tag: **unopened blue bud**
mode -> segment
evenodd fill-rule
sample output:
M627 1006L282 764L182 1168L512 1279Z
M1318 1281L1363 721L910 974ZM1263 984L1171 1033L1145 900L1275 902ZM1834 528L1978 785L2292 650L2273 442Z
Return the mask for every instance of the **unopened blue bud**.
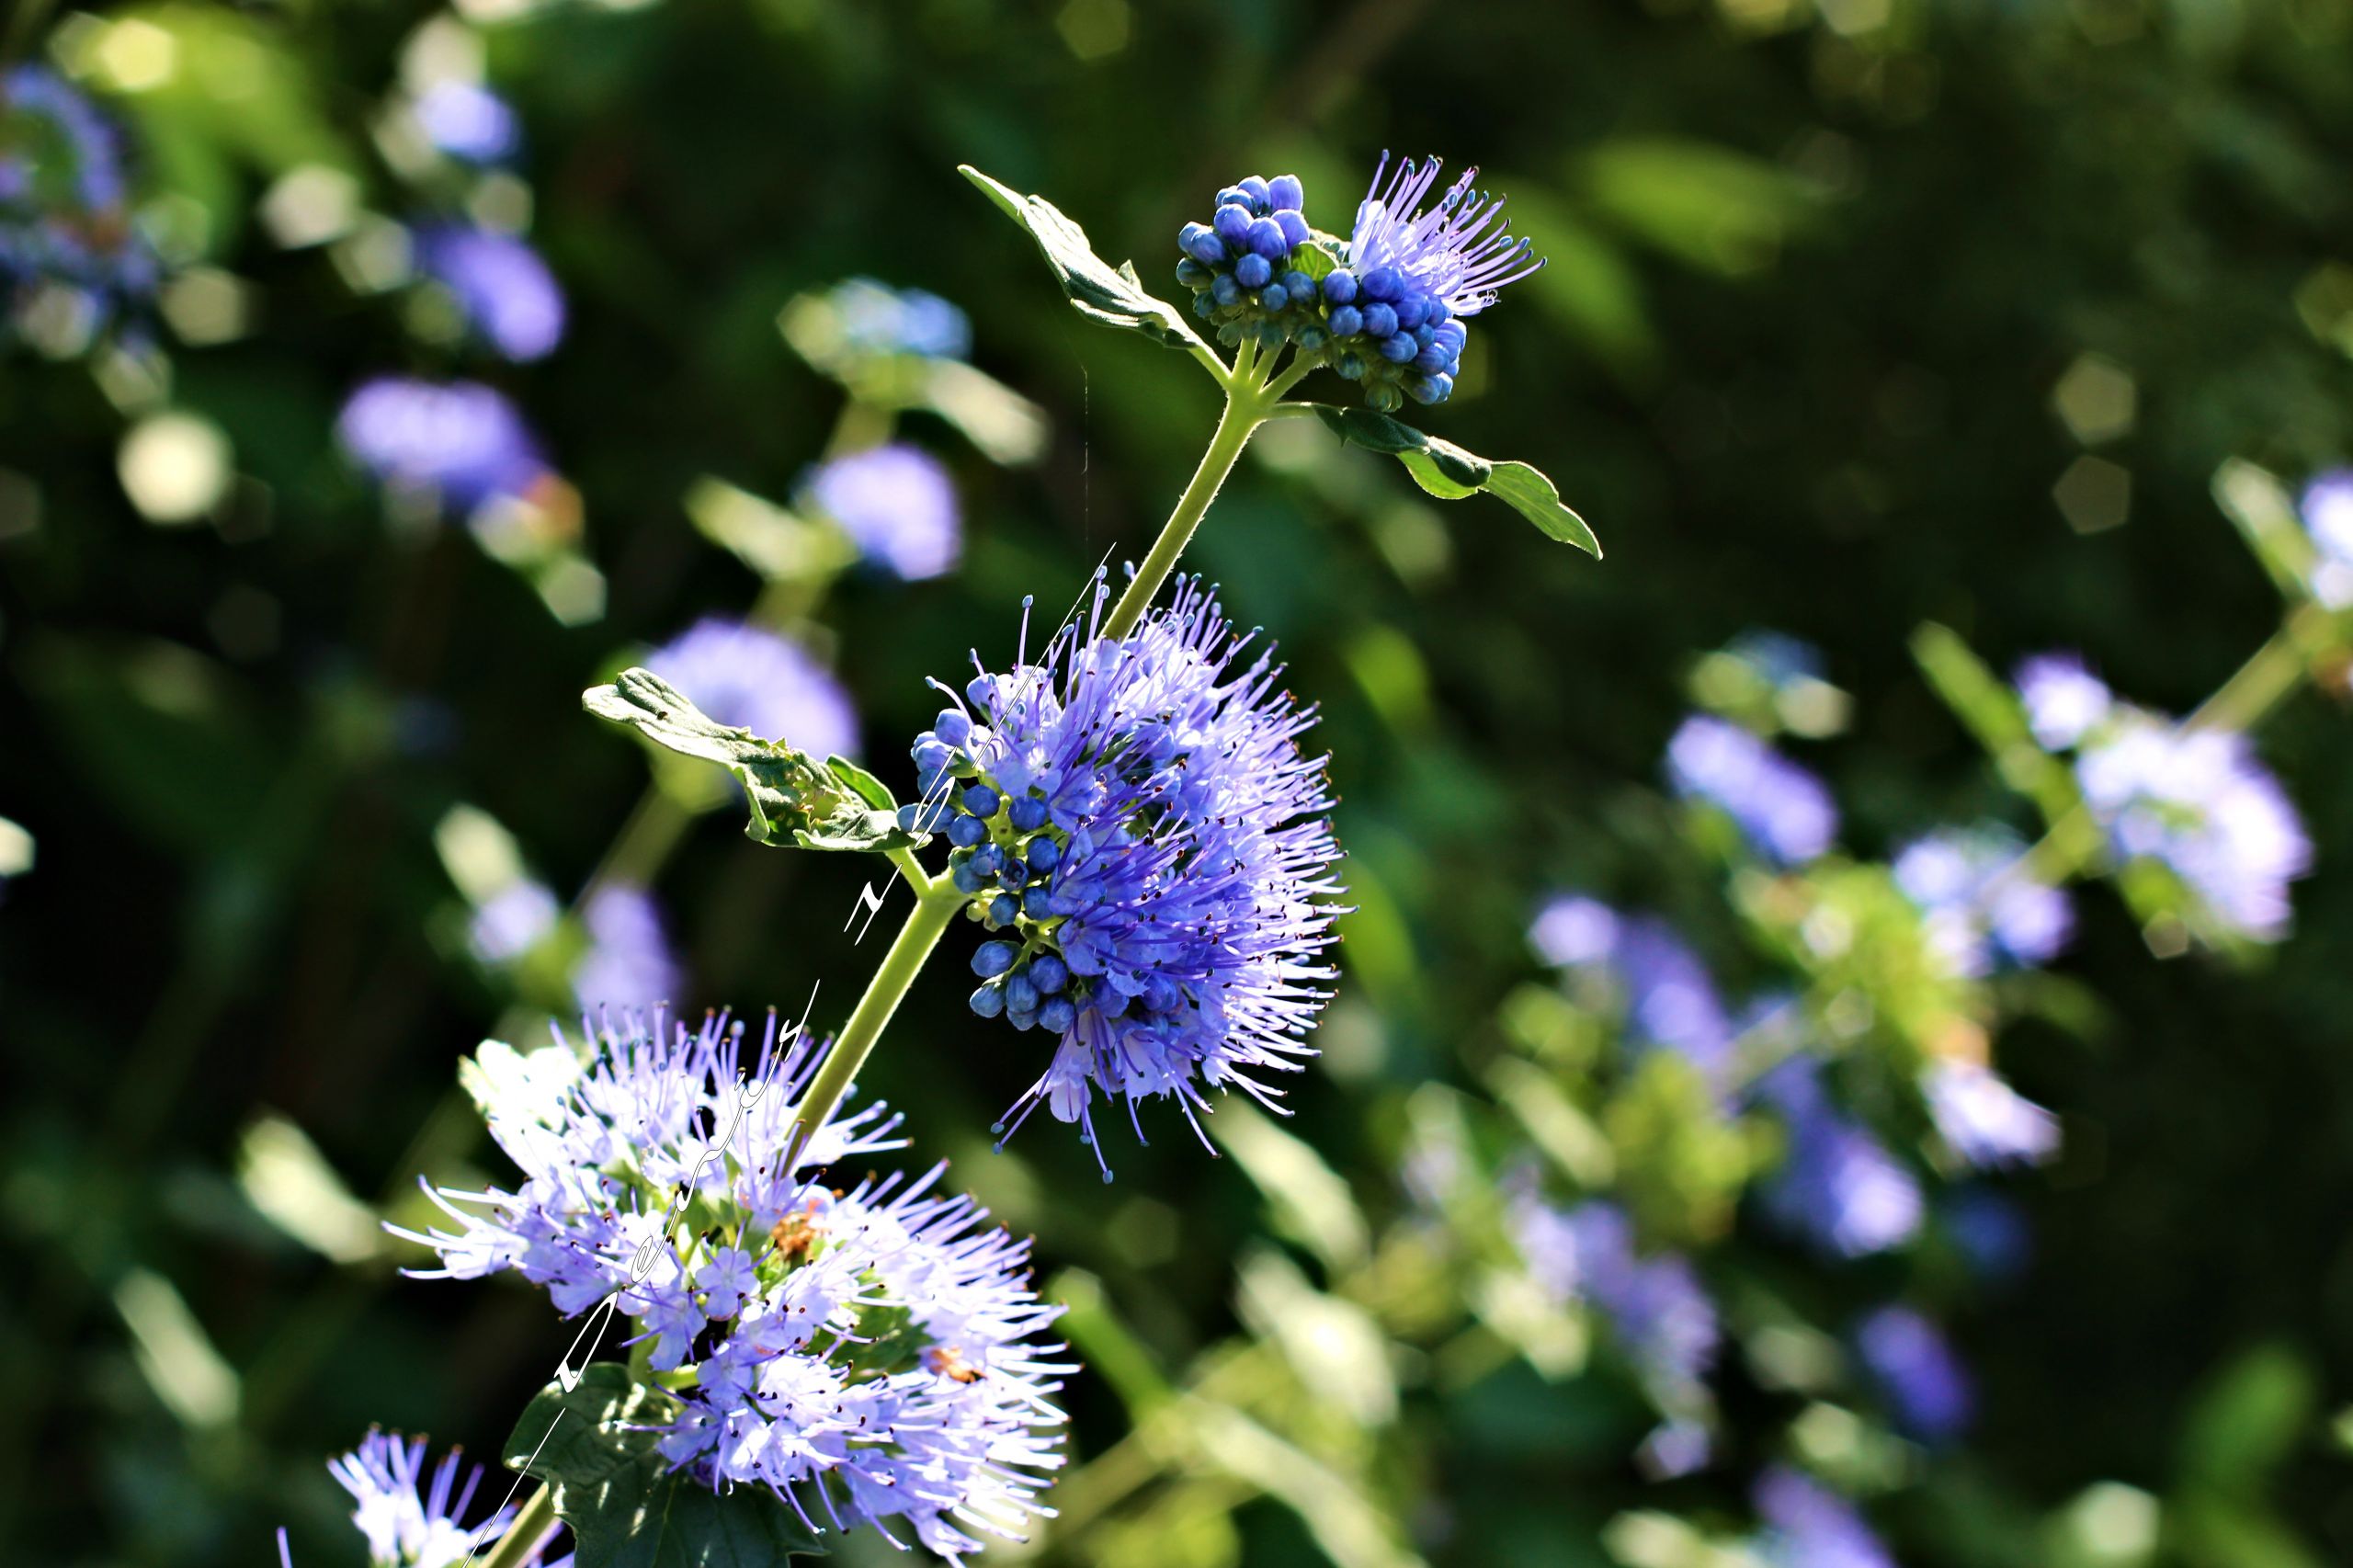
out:
M1070 979L1066 962L1057 956L1049 953L1040 955L1031 961L1028 971L1040 994L1054 994L1063 991Z
M1008 804L1008 816L1011 826L1017 832L1029 833L1044 826L1049 818L1049 810L1044 801L1033 795L1025 794L1011 799Z
M1342 353L1334 362L1333 368L1343 379L1353 381L1361 380L1365 370L1365 362L1360 355L1352 349Z
M974 784L964 790L961 799L962 808L975 816L984 819L994 816L998 808L1000 798L996 790L985 784Z
M1405 399L1394 387L1385 383L1368 386L1366 396L1368 403L1379 412L1391 413L1401 407Z
M1309 226L1302 214L1295 210L1279 210L1271 215L1285 237L1287 250L1307 244L1311 232Z
M1035 1012L1041 996L1027 967L1010 974L1005 982L1007 1006L1010 1010L1024 1012Z
M1206 289L1214 275L1209 267L1189 255L1181 258L1177 265L1175 275L1181 287L1196 290Z
M1008 1005L1005 1017L1017 1030L1027 1031L1037 1024L1036 1012L1031 1009L1017 1009Z
M1262 290L1259 298L1261 307L1270 312L1278 312L1285 309L1290 302L1290 296L1280 283L1270 283Z
M1056 895L1050 889L1041 886L1030 888L1022 894L1022 913L1032 920L1045 920L1062 913Z
M1348 268L1339 267L1325 275L1322 282L1322 290L1326 301L1336 306L1349 305L1356 298L1358 285L1355 274Z
M1393 267L1380 267L1367 273L1360 281L1366 297L1376 301L1394 301L1404 290L1404 278Z
M1251 197L1238 186L1231 186L1220 189L1215 199L1218 206L1237 205L1248 210L1251 205Z
M1450 350L1459 351L1467 340L1467 330L1461 321L1446 321L1433 328L1433 341L1447 345Z
M1445 323L1451 317L1451 311L1443 298L1432 294L1429 298L1426 312L1425 320L1428 324L1437 325Z
M979 869L972 858L952 860L950 866L950 880L956 890L966 894L977 894L983 890L991 874Z
M994 844L985 844L973 850L969 863L983 880L995 877L1003 866L1004 855L1001 847Z
M1236 264L1232 278L1241 290L1253 290L1264 288L1270 282L1273 273L1272 264L1264 256L1254 251L1242 256Z
M972 722L968 715L961 709L945 709L937 715L933 732L940 741L951 746L961 746L971 737Z
M948 835L951 843L960 848L970 848L978 845L986 835L987 830L979 819L967 815L958 815L949 825Z
M1271 191L1268 182L1259 176L1251 175L1236 182L1236 187L1247 195L1254 206L1260 210L1265 210L1270 203Z
M1426 316L1427 297L1416 290L1408 290L1395 303L1394 309L1400 328L1410 332L1421 324Z
M1415 402L1425 404L1433 404L1443 401L1450 390L1451 379L1443 375L1425 375L1415 376L1406 384L1406 390Z
M1040 837L1029 844L1027 853L1029 863L1033 871L1040 874L1049 873L1060 863L1063 854L1062 845L1051 837Z
M1323 328L1314 326L1303 326L1297 332L1296 340L1301 349L1310 353L1317 352L1323 349L1328 341L1328 335Z
M1125 1015L1131 999L1124 994L1109 986L1097 984L1093 990L1089 1001L1106 1018L1116 1019Z
M1425 349L1430 348L1435 342L1435 329L1426 320L1424 324L1413 329L1412 335L1418 347Z
M1291 243L1278 222L1269 218L1253 219L1247 234L1250 250L1271 262L1278 262L1286 259L1291 247Z
M1206 319L1213 316L1219 307L1213 294L1210 290L1205 289L1194 294L1192 301L1192 308L1196 315Z
M1410 335L1401 333L1383 339L1379 346L1383 358L1393 363L1403 364L1415 358L1418 352L1417 346Z
M1039 1010L1038 1020L1040 1027L1055 1034L1066 1033L1075 1021L1075 1008L1069 999L1058 996L1046 1001Z
M1328 318L1329 329L1335 337L1347 337L1355 335L1362 330L1362 315L1356 306L1344 304L1333 309Z
M996 895L988 907L987 918L999 926L1012 926L1021 912L1019 902L1009 892Z
M1397 324L1394 310L1387 304L1376 302L1363 308L1363 329L1366 334L1376 338L1387 338L1395 333Z
M913 759L919 769L938 770L945 767L953 757L953 748L935 738L919 741L912 751Z
M1211 225L1215 238L1237 252L1246 244L1254 216L1245 207L1237 204L1222 206L1216 210Z
M1283 273L1279 280L1288 294L1297 301L1304 302L1313 301L1316 289L1315 281L1304 271L1294 268Z
M1227 247L1214 232L1194 225L1198 231L1183 247L1191 257L1202 263L1214 266L1226 260Z
M1220 307L1229 307L1240 303L1243 294L1243 288L1232 272L1218 275L1212 283L1210 296ZM1253 258L1245 257L1245 262Z
M1017 948L1009 941L999 940L983 944L975 949L971 961L972 971L985 979L991 979L1003 974L1011 968L1017 955Z
M1279 349L1286 340L1287 335L1284 328L1271 322L1264 322L1257 326L1256 335L1261 347L1267 349Z
M1300 210L1303 209L1303 185L1298 176L1286 174L1272 177L1267 183L1269 204L1277 210Z
M972 1012L982 1018L993 1018L1004 1012L1005 997L1001 987L995 984L984 984L972 992L967 1003Z
M1029 881L1029 867L1018 858L1007 858L997 873L1001 885L1008 891L1018 891Z

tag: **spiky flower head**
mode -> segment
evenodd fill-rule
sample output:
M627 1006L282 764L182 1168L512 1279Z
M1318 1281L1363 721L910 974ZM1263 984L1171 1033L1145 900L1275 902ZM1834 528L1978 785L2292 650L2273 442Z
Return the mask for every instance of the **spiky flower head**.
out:
M686 695L719 723L749 729L764 738L782 740L817 757L858 755L858 720L852 702L836 677L801 645L764 627L726 618L706 617L646 657L645 666Z
M1431 202L1441 166L1437 158L1392 165L1385 152L1346 239L1313 231L1303 217L1303 188L1296 176L1248 177L1221 192L1211 223L1188 223L1179 233L1178 280L1195 291L1195 312L1218 324L1222 339L1237 344L1247 334L1270 348L1288 341L1365 387L1366 402L1383 412L1400 408L1406 398L1435 404L1450 395L1467 335L1466 321L1495 303L1501 288L1539 269L1529 241L1509 235L1500 199L1472 188L1476 170L1469 170Z
M499 1541L515 1518L515 1509L503 1506L471 1525L463 1521L483 1478L481 1466L465 1467L454 1449L426 1473L426 1441L371 1430L356 1449L329 1462L327 1471L356 1502L352 1521L366 1540L372 1568L452 1568ZM573 1554L551 1555L549 1543L543 1542L521 1562L524 1568L571 1568ZM281 1562L286 1560L284 1532L280 1532Z
M44 339L66 347L85 342L127 311L136 311L153 295L161 273L155 252L132 221L119 142L115 128L89 99L44 65L23 64L0 73L0 313L11 325L27 326L45 295L51 322Z
M938 576L953 567L961 557L961 506L947 467L926 451L904 443L892 443L834 458L814 469L803 483L810 505L837 524L864 559L894 576L912 581Z
M575 1315L612 1300L659 1372L692 1370L657 1431L670 1465L717 1489L755 1483L782 1496L813 1528L903 1520L926 1547L952 1562L980 1547L972 1530L1012 1536L1034 1512L1043 1473L1060 1465L1059 1414L1047 1400L1066 1369L1039 1340L1059 1310L1038 1301L1028 1281L1027 1245L993 1228L970 1199L936 1193L941 1167L914 1181L870 1176L847 1191L815 1185L821 1168L900 1146L897 1119L877 1104L833 1119L795 1148L792 1123L821 1052L770 1017L755 1051L742 1025L714 1015L693 1031L657 1014L607 1026L595 1061L582 1067L564 1044L529 1056L486 1045L463 1074L499 1144L523 1173L518 1186L473 1193L428 1189L455 1223L447 1230L394 1233L435 1248L443 1265L427 1275L469 1278L510 1268L546 1287L560 1311Z
M1191 1120L1211 1089L1235 1085L1273 1106L1259 1073L1297 1070L1332 971L1320 956L1332 939L1337 858L1322 759L1302 756L1299 742L1314 717L1280 688L1271 649L1230 628L1211 589L1191 579L1123 638L1099 631L1108 591L1098 577L1091 614L1057 632L1039 663L977 676L912 748L920 781L955 846L949 871L978 921L1000 937L976 949L972 1010L1056 1039L1052 1061L1009 1116L1016 1128L1041 1101L1098 1148L1091 1110L1095 1092L1130 1102L1167 1095Z

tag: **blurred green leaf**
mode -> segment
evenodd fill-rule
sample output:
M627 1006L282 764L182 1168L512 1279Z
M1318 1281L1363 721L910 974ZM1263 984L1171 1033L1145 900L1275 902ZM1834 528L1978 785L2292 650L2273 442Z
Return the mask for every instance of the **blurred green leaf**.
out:
M1622 138L1581 154L1574 164L1574 180L1593 207L1634 236L1692 265L1727 276L1752 273L1772 264L1786 235L1810 220L1818 199L1811 185L1774 164L1713 143L1666 138Z
M2219 1492L2245 1495L2258 1492L2296 1447L2311 1433L2317 1407L2317 1391L2310 1366L2284 1345L2269 1344L2248 1349L2219 1371L2187 1417L2181 1439L2183 1476Z
M662 1391L634 1381L626 1367L600 1362L585 1368L574 1390L551 1382L527 1407L502 1450L506 1466L552 1486L555 1510L576 1537L578 1560L587 1568L764 1568L793 1556L825 1556L825 1548L791 1509L764 1488L746 1485L723 1494L669 1467L658 1449L659 1432L649 1429L675 1417L676 1403Z

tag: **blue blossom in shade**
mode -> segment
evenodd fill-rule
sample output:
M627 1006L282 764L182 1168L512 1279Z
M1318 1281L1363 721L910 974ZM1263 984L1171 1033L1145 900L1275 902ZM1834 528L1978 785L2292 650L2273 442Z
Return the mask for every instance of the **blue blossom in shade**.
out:
M650 892L641 887L616 883L599 886L589 897L581 914L590 943L574 969L573 985L579 1006L585 1009L647 1009L676 999L682 984L682 971L668 939L660 908Z
M1717 1313L1688 1259L1673 1252L1644 1256L1637 1250L1632 1222L1624 1210L1608 1201L1589 1201L1563 1210L1526 1190L1514 1197L1509 1212L1514 1239L1534 1282L1556 1305L1587 1301L1606 1317L1616 1341L1664 1404L1688 1404L1714 1362L1721 1336Z
M529 361L544 358L560 343L565 325L565 300L551 272L533 247L516 236L469 227L440 227L421 232L416 242L423 269L454 295L469 323L499 354L511 360Z
M962 359L970 353L972 335L969 319L960 308L938 295L917 289L894 289L870 278L858 277L845 280L831 290L827 298L847 347L861 356L906 355L935 358Z
M2084 797L2117 854L2125 858L2148 858L2169 867L2200 904L2204 916L2228 934L2272 942L2285 937L2292 912L2287 885L2311 869L2311 845L2295 808L2241 733L2172 723L2142 710L2127 709L2085 744L2075 768Z
M2353 469L2328 470L2314 478L2304 490L2301 502L2301 514L2314 548L2312 584L2315 597L2325 607L2337 610L2353 605Z
M1968 1426L1975 1411L1972 1381L1937 1324L1912 1308L1890 1305L1872 1312L1857 1325L1854 1337L1859 1358L1886 1398L1901 1429L1926 1443L1941 1444L1959 1437Z
M721 723L748 729L766 739L781 740L821 759L835 755L854 757L858 752L858 720L850 699L833 674L797 643L766 629L733 619L708 616L646 657L646 667L694 701L703 711Z
M453 1223L449 1230L393 1233L434 1247L442 1264L427 1277L473 1278L511 1268L548 1289L560 1311L577 1315L611 1297L657 1370L694 1374L655 1431L672 1467L718 1489L753 1483L773 1490L813 1526L904 1521L925 1546L952 1562L980 1547L972 1530L1013 1537L1031 1513L1045 1473L1060 1464L1059 1414L1047 1400L1066 1369L1038 1339L1058 1312L1028 1286L1028 1252L963 1197L937 1195L939 1168L912 1182L871 1176L846 1192L818 1183L823 1168L897 1147L898 1119L877 1104L829 1120L793 1159L787 1141L822 1051L770 1017L755 1051L742 1025L715 1015L692 1032L656 1015L607 1028L595 1061L582 1068L559 1040L555 1066L574 1075L552 1085L484 1047L469 1079L495 1140L523 1173L519 1186L474 1193L428 1189ZM694 1224L663 1229L673 1192L685 1187L695 1208ZM634 1262L649 1239L650 1270Z
M366 381L347 403L336 424L339 440L352 458L389 489L432 499L458 514L467 514L494 498L525 496L549 474L536 444L513 405L498 392L471 381L442 384L406 378L386 377Z
M426 1441L372 1430L355 1450L329 1462L327 1470L357 1503L352 1521L367 1541L373 1568L454 1568L476 1552L486 1554L514 1521L516 1510L506 1506L471 1524L463 1521L482 1478L481 1466L464 1467L456 1452L446 1454L427 1476L425 1467ZM550 1556L546 1542L522 1561L525 1568L571 1568L573 1555ZM279 1531L281 1562L288 1561L283 1530Z
M1817 858L1829 848L1839 826L1836 810L1823 781L1745 729L1711 715L1688 717L1669 742L1666 770L1677 794L1711 803L1730 815L1756 852L1779 865L1799 864Z
M2026 1218L2014 1200L1984 1186L1971 1186L1953 1192L1940 1215L1948 1236L1981 1278L1998 1285L2016 1278L2031 1260L2031 1235Z
M1007 1119L1016 1127L1042 1101L1094 1144L1093 1092L1129 1101L1169 1095L1196 1127L1207 1090L1235 1085L1273 1107L1260 1072L1297 1071L1331 971L1320 955L1332 941L1338 848L1326 816L1331 803L1321 759L1302 756L1298 743L1314 718L1282 690L1272 651L1233 632L1210 590L1191 579L1123 639L1098 633L1108 590L1098 577L1090 616L1056 634L1040 663L978 676L913 747L921 788L949 801L950 874L1003 937L976 950L974 1011L1058 1038L1051 1062Z
M560 906L551 890L535 880L520 876L474 908L468 930L469 946L482 962L495 965L512 961L530 950L554 930L560 916Z
M1774 1568L1895 1568L1895 1562L1852 1504L1793 1470L1776 1465L1763 1473L1754 1488L1753 1501L1767 1528L1756 1543L1759 1553Z
M1836 1256L1857 1257L1886 1251L1909 1241L1918 1231L1923 1214L1923 1197L1915 1177L1864 1129L1835 1107L1823 1082L1819 1062L1800 1057L1780 1064L1758 1082L1758 1096L1779 1114L1788 1132L1788 1148L1782 1166L1763 1187L1761 1197L1767 1212L1781 1226Z
M1531 929L1531 940L1540 956L1562 967L1602 972L1618 994L1630 1038L1637 1044L1673 1049L1716 1080L1728 1071L1737 1030L1701 958L1667 924L1653 917L1622 915L1589 898L1566 894L1544 905Z
M2073 908L2065 892L2034 878L2024 862L2025 845L2006 828L1986 827L1940 830L1911 843L1899 852L1892 869L1897 884L1923 913L1931 944L1962 977L1980 978L2000 966L2036 967L2052 960L2073 937Z
M902 579L919 580L939 575L953 567L961 556L961 507L948 470L926 451L903 443L892 443L833 459L815 469L805 483L810 501L841 528L864 557Z
M2063 652L2031 656L2020 664L2013 676L2036 742L2050 750L2066 750L2078 744L2086 735L2107 721L2114 702L2109 687L2092 673L2079 656Z
M1561 968L1581 968L1606 962L1615 949L1620 921L1617 912L1596 899L1577 894L1561 894L1548 901L1540 909L1529 930L1530 946L1546 963Z
M446 79L428 87L415 101L414 111L418 125L429 142L440 152L464 162L480 165L498 164L513 156L519 149L521 138L519 121L511 107L491 91L476 84Z
M27 64L0 73L0 313L13 318L41 286L61 290L74 303L81 326L92 335L123 313L142 308L155 290L161 271L154 251L131 220L120 147L115 128L86 97L45 66Z
M1923 1074L1922 1085L1935 1125L1942 1138L1963 1161L1977 1169L2046 1160L2058 1151L2061 1134L2057 1119L2049 1110L2025 1098L1989 1067L1978 1062L1949 1059L1933 1063Z

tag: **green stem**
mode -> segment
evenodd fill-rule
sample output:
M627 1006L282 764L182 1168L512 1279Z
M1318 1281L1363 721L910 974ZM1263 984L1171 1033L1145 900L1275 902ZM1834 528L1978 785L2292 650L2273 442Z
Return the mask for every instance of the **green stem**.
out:
M879 1038L965 897L945 875L936 880L926 877L910 853L894 852L892 858L908 877L916 895L912 908L795 1113L788 1142L788 1166L797 1164L809 1141L837 1109Z
M1124 637L1137 624L1165 582L1257 426L1267 418L1276 398L1267 386L1253 384L1238 362L1235 376L1229 387L1226 405L1204 456L1145 559L1103 625L1103 636Z
M512 1526L488 1555L480 1559L481 1568L520 1568L558 1525L551 1487L541 1484L526 1499Z

